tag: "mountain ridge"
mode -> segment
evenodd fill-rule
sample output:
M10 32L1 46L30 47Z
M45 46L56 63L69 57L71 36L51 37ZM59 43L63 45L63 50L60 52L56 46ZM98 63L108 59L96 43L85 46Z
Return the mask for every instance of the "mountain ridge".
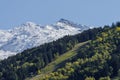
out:
M80 33L85 30L90 29L90 27L83 25L77 24L71 21L65 19L61 19L54 24L43 26L37 24L33 22L27 22L18 27L12 28L14 29L6 30L0 30L0 36L4 38L2 39L0 39L0 48L1 54L0 59L2 59L6 58L10 56L8 52L17 54L18 53L19 53L27 49L35 47L40 45L46 43L56 40L63 37L67 35L74 35ZM8 53L5 53L6 52Z

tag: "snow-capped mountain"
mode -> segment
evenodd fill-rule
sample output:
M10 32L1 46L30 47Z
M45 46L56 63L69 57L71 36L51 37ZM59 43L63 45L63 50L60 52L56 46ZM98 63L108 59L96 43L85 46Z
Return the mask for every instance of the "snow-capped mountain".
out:
M28 22L18 27L16 27L10 30L5 30L7 31L0 30L0 38L1 36L0 41L0 59L3 59L21 52L26 49L35 47L45 43L52 42L50 41L56 40L66 35L72 35L82 32L84 30L86 30L90 28L90 27L84 25L76 24L70 21L64 19L60 19L59 21L54 24L51 25L41 26L32 22Z

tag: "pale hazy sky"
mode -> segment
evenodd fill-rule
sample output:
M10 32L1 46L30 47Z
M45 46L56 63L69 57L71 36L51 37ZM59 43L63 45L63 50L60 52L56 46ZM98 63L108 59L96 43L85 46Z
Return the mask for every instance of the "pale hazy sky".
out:
M57 21L61 18L67 19L75 22L78 23L85 25L101 26L107 24L112 24L112 22L120 21L120 0L0 0L0 29L9 29L19 25L26 22L31 21L42 25L55 23Z

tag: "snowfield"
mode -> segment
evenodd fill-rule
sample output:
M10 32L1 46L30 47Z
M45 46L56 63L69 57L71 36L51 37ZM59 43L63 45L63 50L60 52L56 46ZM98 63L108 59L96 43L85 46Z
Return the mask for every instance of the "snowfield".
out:
M76 24L70 21L64 19L60 19L59 21L54 24L51 25L41 26L32 22L27 22L18 27L16 27L10 30L0 30L0 59L4 59L10 56L15 55L18 53L19 53L27 49L35 47L45 43L52 42L50 41L56 40L65 36L66 35L74 35L80 33L85 30L92 28L84 25Z

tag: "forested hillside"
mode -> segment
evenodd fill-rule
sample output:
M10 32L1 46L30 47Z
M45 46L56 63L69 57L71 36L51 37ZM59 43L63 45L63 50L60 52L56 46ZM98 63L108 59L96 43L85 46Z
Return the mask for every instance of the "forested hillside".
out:
M68 51L72 49L76 44L90 40L95 39L95 37L98 33L102 32L103 29L101 28L93 28L95 29L90 29L86 31L83 32L83 33L72 36L66 36L56 41L50 42L52 43L47 43L38 47L33 48L28 50L23 51L23 52L16 55L17 56L10 57L7 59L0 62L0 80L24 80L25 78L34 76L38 74L40 70L46 66L48 64L53 61L58 57Z
M104 27L104 30L96 36L96 38L84 46L85 47L80 48L78 52L79 52L77 56L71 59L70 61L66 62L64 66L60 68L53 72L47 74L42 77L37 78L40 80L110 80L110 79L114 80L119 80L120 78L120 45L120 26L118 22L116 26L109 27L109 26Z
M119 22L115 25L109 26L105 26L102 28L96 28L87 30L79 34L72 36L66 36L58 40L42 45L41 46L26 50L21 53L20 53L15 56L10 57L6 60L0 61L0 80L23 80L27 78L29 80L30 78L33 80L102 80L119 79L120 71L120 24ZM54 70L50 70L56 65L58 66ZM35 78L37 77L33 77L37 75L39 77ZM44 73L42 72L45 71Z

